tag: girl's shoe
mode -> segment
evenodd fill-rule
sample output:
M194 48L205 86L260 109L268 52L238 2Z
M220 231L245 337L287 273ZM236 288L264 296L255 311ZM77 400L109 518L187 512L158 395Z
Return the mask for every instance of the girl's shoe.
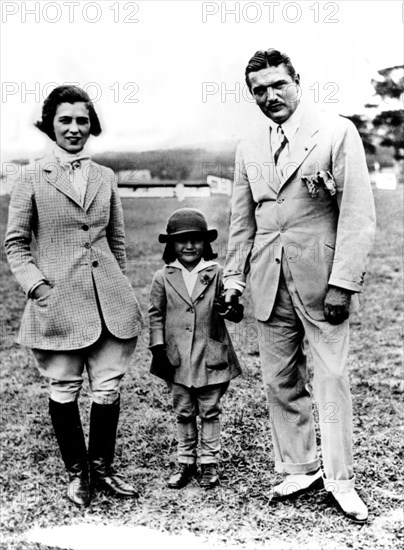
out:
M217 465L212 463L213 464L202 464L201 466L202 474L199 483L200 486L206 488L212 488L219 483L219 478L217 469Z
M185 486L189 482L191 478L195 476L197 472L196 466L195 464L179 463L177 468L168 480L167 484L169 488L178 489Z

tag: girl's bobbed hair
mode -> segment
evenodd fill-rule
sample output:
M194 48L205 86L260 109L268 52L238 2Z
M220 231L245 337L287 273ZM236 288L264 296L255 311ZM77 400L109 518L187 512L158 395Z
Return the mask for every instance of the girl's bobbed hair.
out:
M62 103L69 103L84 102L89 112L90 126L90 134L96 136L100 135L102 131L99 119L95 110L93 103L87 93L82 89L78 87L70 85L63 85L53 89L45 100L42 109L42 119L34 124L38 129L46 134L52 141L56 141L53 124L58 105Z
M168 240L164 250L162 258L165 263L169 264L173 262L177 259L177 254L176 256L174 245L174 239ZM218 254L213 251L211 244L208 240L204 239L204 245L202 257L206 261L212 260L217 258Z

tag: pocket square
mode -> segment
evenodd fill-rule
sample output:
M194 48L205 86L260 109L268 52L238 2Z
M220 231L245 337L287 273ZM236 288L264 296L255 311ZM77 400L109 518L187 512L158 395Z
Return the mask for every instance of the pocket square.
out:
M336 194L337 186L332 174L328 170L327 172L322 170L313 175L302 176L302 180L306 185L308 189L309 193L312 198L316 198L319 193L319 188L322 183L332 196Z
M329 171L325 172L326 171L319 171L317 174L318 178L321 178L325 186L330 193L331 196L335 195L337 190L337 186L335 181L332 175Z

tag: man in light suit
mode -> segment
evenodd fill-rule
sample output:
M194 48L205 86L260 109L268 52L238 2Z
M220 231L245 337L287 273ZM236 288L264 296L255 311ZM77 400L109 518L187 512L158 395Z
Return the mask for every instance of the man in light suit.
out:
M246 68L247 85L269 124L253 139L242 141L237 150L230 233L225 271L226 303L235 304L244 289L248 275L255 316L258 321L259 346L264 383L269 406L275 458L275 470L285 475L273 489L273 499L288 498L324 485L344 514L355 521L364 523L368 516L367 508L355 490L352 451L352 409L347 367L349 336L348 314L357 306L357 295L362 289L366 262L373 242L375 226L374 204L362 142L353 124L345 118L318 112L300 100L299 76L287 56L274 49L257 51ZM321 471L317 451L311 397L307 388L306 340L313 359L313 389L319 415L324 475Z

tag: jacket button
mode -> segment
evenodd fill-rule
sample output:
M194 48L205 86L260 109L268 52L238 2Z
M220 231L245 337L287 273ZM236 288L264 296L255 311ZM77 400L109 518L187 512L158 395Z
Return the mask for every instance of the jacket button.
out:
M276 258L275 261L277 264L280 264L280 259L278 258Z
M187 311L191 313L195 312L193 311L195 310L191 307L189 307Z
M89 230L89 226L85 224L84 225L83 224L81 228L83 231L87 231Z
M283 226L280 230L281 233L284 233L285 232L285 228Z
M283 198L279 198L276 200L278 201L276 202L280 204L284 202L284 199Z
M91 248L91 244L90 242L86 242L84 245L85 248L87 249Z
M93 267L98 267L99 264L98 261L93 261L92 264Z

